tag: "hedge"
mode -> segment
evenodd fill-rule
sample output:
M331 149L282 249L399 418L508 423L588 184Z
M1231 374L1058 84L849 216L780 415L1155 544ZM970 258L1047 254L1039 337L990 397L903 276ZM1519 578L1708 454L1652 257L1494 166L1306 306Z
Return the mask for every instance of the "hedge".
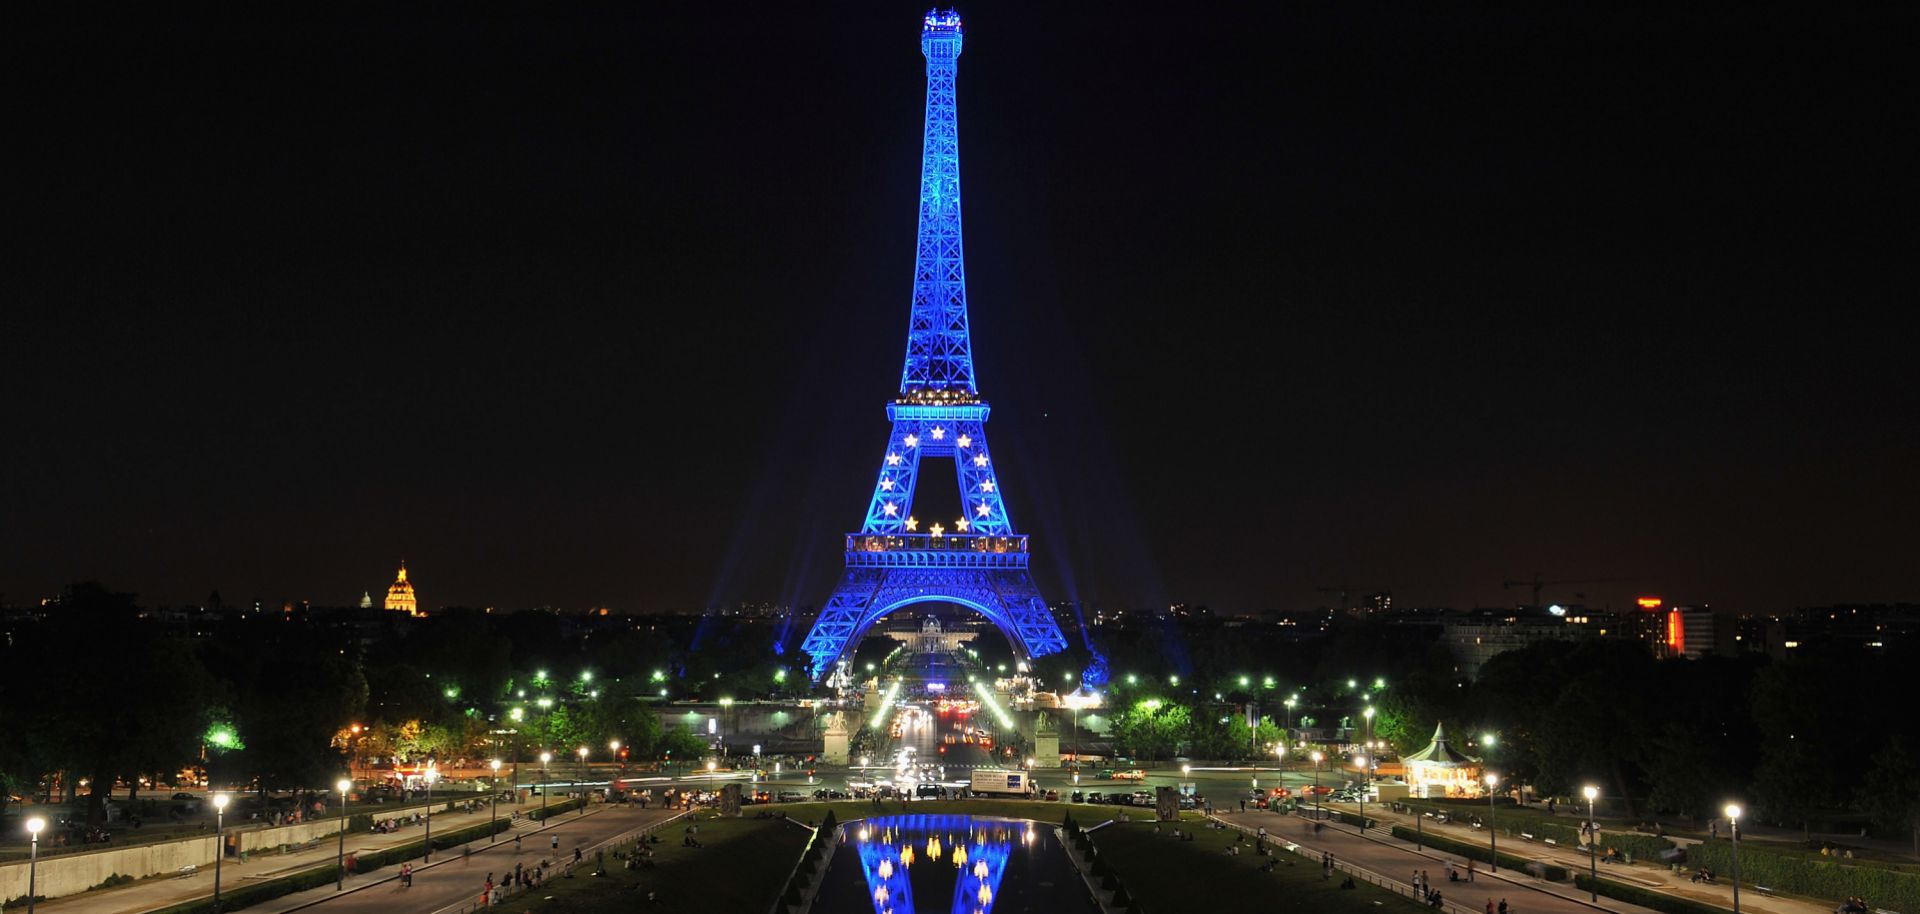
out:
M1717 906L1690 900L1679 896L1604 879L1599 879L1597 887L1597 894L1645 907L1668 914L1727 914L1726 909ZM1593 881L1587 874L1576 874L1575 885L1579 888L1592 890Z
M1855 896L1866 899L1872 907L1920 913L1920 876L1873 866L1849 865L1825 859L1810 858L1797 851L1785 854L1744 842L1740 854L1740 876L1743 884L1766 886L1770 889L1832 900ZM1689 863L1730 876L1733 870L1730 842L1707 841L1688 847Z
M1660 854L1675 847L1673 842L1664 837L1633 832L1618 832L1602 830L1600 834L1600 847L1612 847L1639 860L1657 861ZM1551 838L1561 845L1582 846L1578 827L1528 818L1518 828L1540 839ZM1445 804L1416 800L1401 800L1400 804L1412 809L1443 813L1453 817L1479 816L1485 810L1485 804L1476 803L1470 808L1463 804ZM1516 829L1510 826L1501 829L1503 835L1518 836ZM1493 822L1499 824L1497 813Z
M1413 828L1396 825L1392 828L1393 836L1410 842L1419 837L1424 844L1435 849L1484 862L1492 861L1492 852L1487 848L1427 832L1422 836L1417 836ZM1525 872L1532 866L1542 866L1546 880L1562 883L1569 878L1569 871L1561 865L1531 860L1503 852L1498 855L1498 865Z
M338 868L330 864L272 880L224 887L218 911L236 910L276 898L335 882ZM216 909L211 897L167 907L147 914L214 914Z
M360 874L369 873L385 866L422 856L424 852L424 840L381 850L357 854L355 873ZM433 839L433 847L440 849L470 842L492 833L509 830L512 824L507 819L490 823L476 825L435 835Z
M525 814L530 820L538 822L550 817L581 808L586 802L584 798L575 798L552 804L546 807L529 810Z

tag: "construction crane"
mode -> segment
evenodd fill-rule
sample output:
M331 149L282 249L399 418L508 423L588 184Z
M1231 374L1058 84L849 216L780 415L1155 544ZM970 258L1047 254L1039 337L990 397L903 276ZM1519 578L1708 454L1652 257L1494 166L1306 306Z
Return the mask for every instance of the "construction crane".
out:
M1554 580L1543 580L1537 571L1531 580L1505 580L1502 584L1503 590L1518 586L1530 587L1532 595L1530 606L1536 609L1540 607L1540 595L1544 587L1580 584L1607 583L1619 580L1614 578ZM1583 599L1585 595L1575 594Z

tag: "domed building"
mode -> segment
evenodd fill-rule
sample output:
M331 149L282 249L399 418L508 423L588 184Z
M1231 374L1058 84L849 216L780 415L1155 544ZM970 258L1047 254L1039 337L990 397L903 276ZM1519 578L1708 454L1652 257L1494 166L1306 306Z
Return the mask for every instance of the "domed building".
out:
M384 603L384 609L391 611L402 611L414 617L418 617L422 615L418 607L413 587L409 581L406 569L402 561L396 581L389 587Z

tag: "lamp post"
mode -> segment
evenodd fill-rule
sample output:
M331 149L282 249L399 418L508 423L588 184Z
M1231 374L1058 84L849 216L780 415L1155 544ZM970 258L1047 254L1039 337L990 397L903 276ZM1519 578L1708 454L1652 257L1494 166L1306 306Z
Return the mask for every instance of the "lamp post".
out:
M609 742L610 757L618 766L619 774L624 778L624 761L620 755L621 741L615 738Z
M1599 791L1597 787L1589 785L1583 788L1583 794L1589 800L1588 843L1590 859L1590 902L1597 903L1597 844L1598 830L1594 827L1595 805Z
M213 910L217 912L219 908L221 873L221 865L224 855L223 819L224 811L229 801L229 797L225 794L217 794L212 798L216 811L216 862L213 899Z
M1319 783L1319 775L1324 756L1320 751L1314 751L1311 755L1314 766L1314 776L1315 822L1319 822L1321 818L1321 811Z
M1495 822L1495 788L1499 780L1499 775L1490 772L1485 775L1485 781L1488 787L1489 811L1488 829L1490 838L1490 849L1491 871L1497 873L1498 862L1497 853L1497 828Z
M707 766L709 777L709 793L713 793L715 789L717 762L713 760L709 760Z
M344 875L344 839L347 828L346 810L348 797L352 784L351 780L343 778L335 784L340 794L340 820L337 856L336 864L337 868L336 891L341 891L343 887Z
M45 819L40 817L28 818L25 824L26 828L30 834L30 860L27 911L31 914L34 910L35 903L37 868L37 850L38 836L45 826Z
M589 749L583 745L577 748L577 753L580 760L580 781L578 785L581 795L582 804L580 808L580 815L584 815L587 803L586 788L586 766Z
M498 788L498 779L502 764L500 760L494 758L490 763L492 774L490 785L491 789L490 812L490 843L495 843L497 839L497 803L499 795Z
M1356 759L1367 779L1359 800L1359 816L1361 820L1359 830L1363 834L1366 827L1366 820L1364 812L1365 800L1370 792L1371 784L1371 778L1369 764L1369 759L1365 756L1358 756Z
M1732 842L1732 888L1733 910L1734 914L1738 914L1739 906L1738 822L1742 809L1736 804L1728 804L1724 811L1730 821L1730 835Z
M542 820L544 821L546 813L550 785L548 777L548 766L552 759L552 752L543 750L539 757L542 767L542 782L541 786L542 804Z
M432 799L431 793L433 785L438 778L438 770L430 763L423 777L426 785L426 794L427 808L425 822L425 854L422 862L430 862L432 850L431 839Z

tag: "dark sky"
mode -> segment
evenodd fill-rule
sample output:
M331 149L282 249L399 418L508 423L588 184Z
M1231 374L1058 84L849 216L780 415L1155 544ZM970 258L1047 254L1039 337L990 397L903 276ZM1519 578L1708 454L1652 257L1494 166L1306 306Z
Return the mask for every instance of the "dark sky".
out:
M1401 606L1498 604L1504 577L1613 580L1547 589L1548 598L1619 606L1641 591L1744 609L1920 597L1920 409L1910 317L1915 246L1910 21L1692 4L1146 5L971 3L959 82L970 295L979 375L1013 520L1033 535L1047 592L1128 606L1193 600L1229 609L1306 607L1335 599L1315 587L1391 588ZM819 603L838 570L838 536L859 523L887 434L882 405L897 386L910 290L924 78L916 3L660 4L589 6L490 19L466 4L271 4L218 14L172 3L129 18L19 24L7 221L29 238L4 278L0 594L22 603L90 577L160 602L359 598L407 560L426 604L674 609L743 598Z

